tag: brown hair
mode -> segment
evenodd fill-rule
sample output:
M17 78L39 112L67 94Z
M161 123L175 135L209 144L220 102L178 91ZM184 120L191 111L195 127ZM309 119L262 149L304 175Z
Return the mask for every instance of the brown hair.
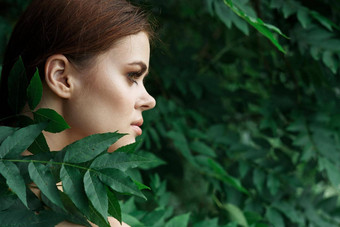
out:
M5 53L2 74L0 91L1 113L1 118L14 114L10 110L7 101L8 97L7 90L7 84L9 73L15 62L21 56L25 65L28 81L32 76L37 67L43 80L45 62L48 57L54 54L63 54L73 63L78 67L83 68L90 63L91 59L108 49L118 40L125 36L135 34L141 31L146 32L152 38L152 30L145 14L137 7L132 5L125 0L34 0L21 17L14 29Z

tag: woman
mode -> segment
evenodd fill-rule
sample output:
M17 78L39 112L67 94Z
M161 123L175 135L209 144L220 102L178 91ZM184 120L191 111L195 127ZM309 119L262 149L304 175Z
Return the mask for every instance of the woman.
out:
M1 105L6 107L1 109L1 118L16 114L7 103L8 94L7 87L7 80L11 69L16 60L21 56L27 72L28 82L38 67L43 84L43 97L37 108L50 108L55 110L64 117L71 128L58 134L44 133L48 144L51 150L58 150L75 141L91 134L116 131L127 134L109 148L110 153L121 146L134 142L136 137L142 134L141 126L143 123L142 112L155 107L155 100L147 92L143 84L143 80L148 73L150 51L149 40L152 36L152 31L144 13L138 8L123 0L34 0L18 22L13 32L5 54L1 82ZM121 226L114 218L109 218L111 226ZM65 222L57 226L73 226L73 224ZM21 112L26 112L24 108Z

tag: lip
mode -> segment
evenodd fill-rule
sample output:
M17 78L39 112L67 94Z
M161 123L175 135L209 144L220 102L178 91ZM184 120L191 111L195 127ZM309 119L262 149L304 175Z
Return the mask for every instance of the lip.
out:
M136 132L137 136L140 136L142 134L142 130L141 127L143 123L143 119L141 119L137 121L132 123L131 125L134 131Z

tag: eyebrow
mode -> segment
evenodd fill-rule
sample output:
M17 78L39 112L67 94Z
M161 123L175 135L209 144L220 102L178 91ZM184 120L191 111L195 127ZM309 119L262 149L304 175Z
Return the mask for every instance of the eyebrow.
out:
M129 63L128 65L137 65L141 67L141 74L145 74L143 73L147 74L144 76L147 76L149 72L149 70L147 66L144 62L140 61L136 61L136 62Z

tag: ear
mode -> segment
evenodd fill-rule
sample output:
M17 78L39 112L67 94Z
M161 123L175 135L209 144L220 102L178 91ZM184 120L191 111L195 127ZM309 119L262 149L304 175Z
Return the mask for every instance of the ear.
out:
M50 56L46 61L45 66L45 79L46 83L51 90L58 96L62 98L70 98L71 95L74 87L73 81L73 77L71 73L74 70L70 70L72 69L72 65L71 64L65 56L60 54Z

